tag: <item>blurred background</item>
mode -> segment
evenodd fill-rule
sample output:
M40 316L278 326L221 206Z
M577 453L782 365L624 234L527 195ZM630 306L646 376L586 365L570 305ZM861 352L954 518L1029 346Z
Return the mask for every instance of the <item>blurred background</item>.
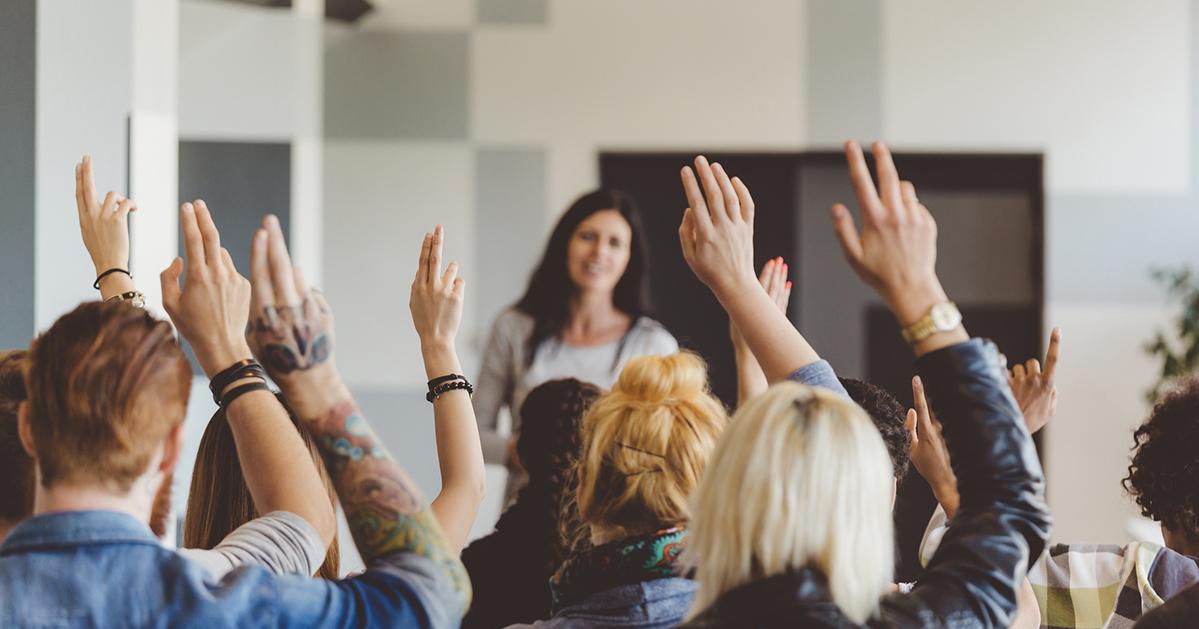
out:
M1058 541L1115 542L1151 534L1122 490L1134 426L1144 419L1166 360L1145 348L1159 330L1187 367L1199 357L1193 332L1178 339L1172 330L1194 318L1150 272L1199 262L1196 155L1198 11L1195 0L1160 0L1151 7L1115 0L983 3L948 0L605 0L244 0L2 0L0 21L0 348L19 347L80 301L97 298L74 211L72 167L84 152L94 156L99 189L127 191L140 205L132 220L134 276L158 310L158 273L180 249L176 211L179 201L205 198L240 269L246 269L250 232L266 211L279 215L298 263L335 306L339 364L372 423L429 496L440 486L424 373L406 299L422 235L440 222L468 281L467 316L458 346L472 378L492 318L519 296L553 222L577 195L602 183L626 190L638 199L650 229L659 320L711 362L714 389L728 400L735 388L724 314L685 268L674 233L684 205L676 170L698 152L717 157L751 186L758 202L758 257L787 256L797 287L789 316L843 375L873 379L907 402L911 360L892 319L842 261L826 215L832 201L853 201L839 147L847 138L887 140L941 226L939 271L973 333L994 337L1012 361L1040 355L1052 325L1064 328L1059 410L1040 442ZM900 504L901 535L918 537L932 504L915 479ZM187 425L193 450L213 408L200 374ZM475 533L486 533L498 515L505 471L489 467L489 492ZM176 485L186 489L192 461L183 461ZM1184 301L1192 284L1184 274L1178 284Z

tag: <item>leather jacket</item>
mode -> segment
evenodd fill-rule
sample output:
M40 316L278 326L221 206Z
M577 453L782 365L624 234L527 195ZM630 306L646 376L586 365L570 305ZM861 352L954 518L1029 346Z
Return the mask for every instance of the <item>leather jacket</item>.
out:
M878 613L866 625L870 627L1007 627L1016 612L1018 587L1031 561L1041 554L1049 534L1050 518L1043 496L1044 480L1034 447L1009 388L994 345L977 338L921 356L916 362L930 400L942 424L962 500L952 527L912 592L888 594L881 599ZM732 627L855 627L832 602L823 574L809 568L752 582L727 593L683 627L699 628Z

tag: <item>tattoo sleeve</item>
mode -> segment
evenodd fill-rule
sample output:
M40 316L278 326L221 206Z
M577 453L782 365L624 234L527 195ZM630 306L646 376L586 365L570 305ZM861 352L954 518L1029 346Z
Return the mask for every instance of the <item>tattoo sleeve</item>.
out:
M440 565L449 577L466 610L472 593L469 577L430 509L422 500L419 490L406 473L386 451L355 404L347 400L334 406L322 420L310 424L334 482L355 542L366 561L394 552L408 552L425 556Z

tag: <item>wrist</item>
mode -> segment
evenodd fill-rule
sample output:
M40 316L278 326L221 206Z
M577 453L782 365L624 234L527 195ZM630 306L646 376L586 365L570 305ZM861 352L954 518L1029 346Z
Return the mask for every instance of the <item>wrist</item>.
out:
M223 347L204 352L202 357L201 352L193 346L196 351L197 359L209 379L240 361L255 358L248 346L243 342L239 347L237 343L230 343Z
M460 362L452 341L422 341L421 350L428 378L432 379L452 373L462 373Z
M723 303L727 300L734 299L755 287L761 290L761 285L751 271L732 274L731 276L718 275L710 286L717 299Z
M925 316L934 305L949 301L947 296L936 275L930 277L909 281L899 282L891 286L884 287L882 296L902 327L907 327L918 321Z

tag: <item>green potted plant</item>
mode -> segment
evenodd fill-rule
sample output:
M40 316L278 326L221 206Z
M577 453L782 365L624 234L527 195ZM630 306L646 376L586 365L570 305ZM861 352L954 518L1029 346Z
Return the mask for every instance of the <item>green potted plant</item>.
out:
M1199 286L1196 282L1197 277L1188 265L1177 268L1160 268L1151 270L1151 275L1155 281L1166 286L1170 301L1179 303L1183 308L1174 322L1174 334L1169 336L1159 328L1151 340L1143 346L1148 354L1161 359L1161 368L1158 380L1147 394L1150 404L1155 403L1159 396L1175 379L1199 368Z

